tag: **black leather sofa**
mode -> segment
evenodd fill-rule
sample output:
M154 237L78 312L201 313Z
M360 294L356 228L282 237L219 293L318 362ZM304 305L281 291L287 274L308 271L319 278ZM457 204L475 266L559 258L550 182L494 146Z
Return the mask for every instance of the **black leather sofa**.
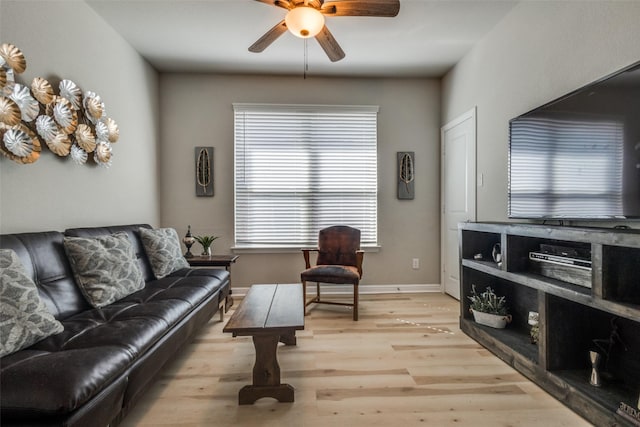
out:
M201 327L223 308L230 291L229 273L223 269L181 269L160 280L155 279L137 231L141 227L151 228L146 223L111 227L69 229L64 232L45 232L0 235L0 247L14 250L37 286L48 309L64 326L64 331L0 359L0 401L2 426L115 426L135 404L160 370ZM63 235L88 237L114 233L125 230L132 242L145 279L145 288L105 307L97 310L88 304L77 286L63 247Z

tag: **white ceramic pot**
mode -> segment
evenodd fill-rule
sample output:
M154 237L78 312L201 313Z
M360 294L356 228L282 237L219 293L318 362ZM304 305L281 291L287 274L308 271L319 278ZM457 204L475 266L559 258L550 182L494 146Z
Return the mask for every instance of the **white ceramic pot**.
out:
M473 312L474 319L477 323L499 329L505 328L507 324L511 322L513 316L509 315L497 315L478 311L471 309L472 314Z

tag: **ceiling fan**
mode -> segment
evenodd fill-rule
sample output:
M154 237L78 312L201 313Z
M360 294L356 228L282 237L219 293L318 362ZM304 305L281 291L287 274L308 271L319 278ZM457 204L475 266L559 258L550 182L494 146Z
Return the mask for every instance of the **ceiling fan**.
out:
M288 10L286 17L280 22L268 31L251 46L249 47L249 51L258 53L263 51L280 36L288 30L298 37L305 38L315 37L318 42L329 58L333 63L346 57L344 52L324 23L324 16L357 16L380 17L393 17L398 14L400 6L399 0L255 0L261 2Z

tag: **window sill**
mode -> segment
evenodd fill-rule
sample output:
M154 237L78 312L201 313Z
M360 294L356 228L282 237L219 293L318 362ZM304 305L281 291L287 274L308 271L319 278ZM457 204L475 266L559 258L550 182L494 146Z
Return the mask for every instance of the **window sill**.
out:
M301 253L301 248L310 248L310 246L259 246L236 246L231 248L231 252L238 254L266 254L289 253ZM381 247L380 245L372 245L368 246L364 246L360 249L367 253L376 253L380 251Z

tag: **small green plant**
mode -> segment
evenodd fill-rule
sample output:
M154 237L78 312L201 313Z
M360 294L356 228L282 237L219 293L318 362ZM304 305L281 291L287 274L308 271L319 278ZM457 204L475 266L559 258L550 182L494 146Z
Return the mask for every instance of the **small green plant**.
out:
M485 291L479 294L476 291L476 287L472 283L472 288L471 295L468 297L471 302L470 308L473 310L486 313L504 316L508 314L508 310L506 306L506 300L504 296L498 297L491 287L486 287Z
M208 236L204 235L206 236L195 236L195 240L202 245L204 251L208 251L206 250L212 245L215 240L219 238L219 236Z

